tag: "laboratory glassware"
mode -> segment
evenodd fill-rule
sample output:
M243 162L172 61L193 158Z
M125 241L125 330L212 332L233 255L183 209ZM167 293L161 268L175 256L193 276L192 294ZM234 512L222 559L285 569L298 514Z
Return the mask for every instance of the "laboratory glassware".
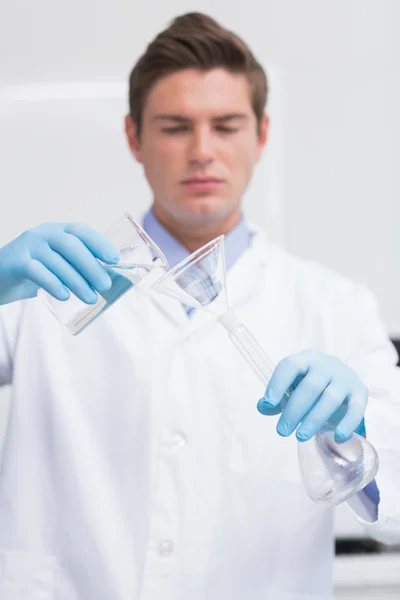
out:
M112 285L110 289L102 294L97 293L98 298L96 304L88 305L71 293L70 298L65 301L58 300L42 289L38 290L38 295L52 312L67 328L72 335L78 334L104 312L131 288L141 283L152 270L162 267L167 267L167 261L164 254L128 212L103 234L120 252L120 261L115 264L106 264L99 260L112 280Z

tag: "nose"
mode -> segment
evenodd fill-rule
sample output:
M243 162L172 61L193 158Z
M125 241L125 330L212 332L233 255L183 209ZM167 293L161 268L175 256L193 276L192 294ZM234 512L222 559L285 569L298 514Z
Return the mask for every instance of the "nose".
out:
M211 132L204 128L193 132L192 142L190 150L190 154L189 161L191 166L201 168L203 169L212 163L214 159L214 152Z

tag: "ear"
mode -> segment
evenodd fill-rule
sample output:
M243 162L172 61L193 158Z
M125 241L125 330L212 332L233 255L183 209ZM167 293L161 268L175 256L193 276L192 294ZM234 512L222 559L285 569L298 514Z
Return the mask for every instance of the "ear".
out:
M267 143L269 130L270 120L269 116L266 114L264 114L263 119L261 125L260 132L258 137L258 141L257 160L259 160L266 144Z
M137 128L130 114L125 117L125 132L129 147L136 160L140 163L141 161L141 154L140 145L137 133Z

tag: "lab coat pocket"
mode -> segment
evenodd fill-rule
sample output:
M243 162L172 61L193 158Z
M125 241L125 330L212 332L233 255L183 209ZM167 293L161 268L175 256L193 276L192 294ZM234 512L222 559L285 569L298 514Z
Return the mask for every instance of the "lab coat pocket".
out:
M57 561L54 557L0 549L0 600L54 600L55 596L55 591L57 571Z

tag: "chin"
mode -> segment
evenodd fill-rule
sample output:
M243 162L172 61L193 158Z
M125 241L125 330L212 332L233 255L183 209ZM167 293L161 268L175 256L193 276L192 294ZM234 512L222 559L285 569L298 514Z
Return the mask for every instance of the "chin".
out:
M193 220L197 220L201 223L213 222L225 217L233 209L219 198L210 197L202 198L197 197L189 200L190 201L184 203L183 209L187 217Z

